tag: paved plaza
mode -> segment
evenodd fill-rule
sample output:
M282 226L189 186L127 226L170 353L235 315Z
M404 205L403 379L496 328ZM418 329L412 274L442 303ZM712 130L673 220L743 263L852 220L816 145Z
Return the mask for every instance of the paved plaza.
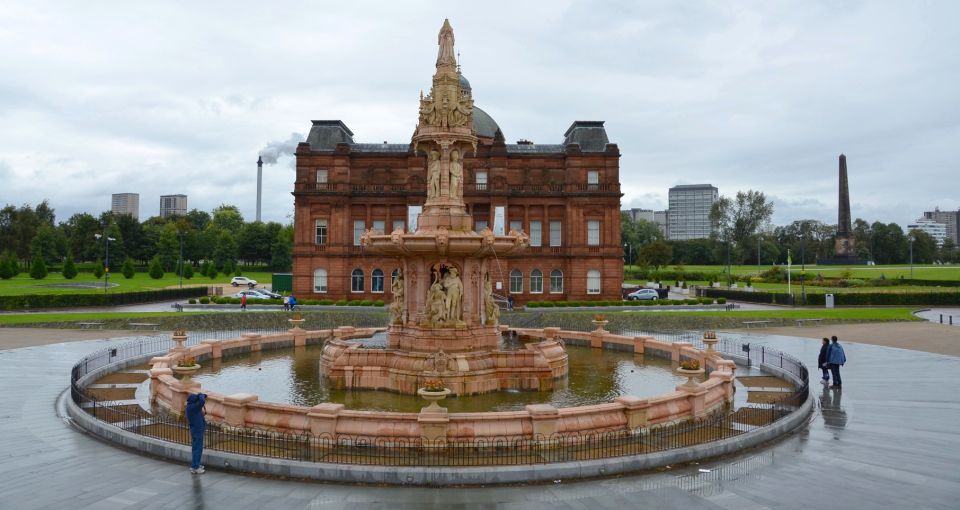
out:
M814 396L821 402L807 427L768 447L705 463L609 479L507 487L435 488L340 485L229 474L212 469L202 476L189 475L187 466L150 458L101 442L70 426L59 403L69 382L69 367L86 353L131 339L86 340L71 335L72 342L9 349L17 330L0 330L0 415L0 509L64 508L136 509L171 508L237 509L258 508L583 508L714 508L718 509L811 508L955 508L960 494L960 428L960 394L955 383L960 357L857 343L844 343L849 362L843 371L844 391L824 390L814 381ZM813 367L820 342L796 337L770 337L764 332L730 334L794 354ZM32 334L56 338L60 331L41 330Z

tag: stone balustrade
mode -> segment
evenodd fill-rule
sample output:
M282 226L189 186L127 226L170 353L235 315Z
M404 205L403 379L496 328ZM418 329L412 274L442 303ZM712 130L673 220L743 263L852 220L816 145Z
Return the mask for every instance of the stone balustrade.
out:
M560 341L622 350L668 358L673 361L698 360L710 376L692 390L678 385L676 391L648 398L625 395L607 403L558 409L546 404L529 405L519 411L472 413L447 413L445 409L410 413L347 410L342 404L328 403L307 407L262 402L254 395L243 393L229 395L207 392L207 420L229 426L299 433L307 432L322 438L349 438L404 442L422 439L455 441L460 440L529 438L562 435L574 436L606 431L633 430L696 418L733 402L735 364L714 352L702 351L687 343L661 341L652 337L615 335L604 331L582 332L546 328L510 330L524 337L545 340L527 348L551 350ZM151 360L151 397L176 413L183 409L189 392L197 388L186 388L173 376L171 368L183 357L218 358L235 349L259 349L275 343L295 341L305 345L307 341L325 340L335 342L370 336L381 329L339 328L332 330L291 332L271 335L243 335L239 338L205 342ZM355 349L360 356L363 350L343 342L344 350ZM509 370L509 365L494 369ZM380 356L382 352L368 354Z

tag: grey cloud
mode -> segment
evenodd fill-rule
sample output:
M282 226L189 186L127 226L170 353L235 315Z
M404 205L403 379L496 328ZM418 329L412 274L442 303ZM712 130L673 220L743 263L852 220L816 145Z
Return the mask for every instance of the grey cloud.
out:
M260 150L259 154L265 164L269 165L276 164L279 158L283 156L292 156L295 151L298 144L306 139L303 134L297 133L292 133L286 140L274 141L268 142L264 148Z

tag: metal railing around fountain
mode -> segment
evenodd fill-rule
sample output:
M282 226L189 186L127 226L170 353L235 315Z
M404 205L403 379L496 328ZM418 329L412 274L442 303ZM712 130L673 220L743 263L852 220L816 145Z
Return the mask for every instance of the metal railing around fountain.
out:
M797 358L769 348L735 342L724 339L715 348L732 357L746 358L749 363L779 368L796 376L802 384L772 402L741 407L732 412L722 412L677 424L657 426L632 431L622 430L595 433L557 434L549 437L449 440L434 442L417 439L376 438L339 435L334 437L221 427L215 424L208 424L205 443L206 448L223 452L279 459L361 465L410 466L487 466L537 464L639 455L692 446L732 437L753 429L773 424L803 404L808 396L808 370ZM144 409L138 406L98 399L78 383L84 376L103 367L151 354L164 352L173 344L168 338L148 337L136 342L100 350L80 360L71 371L71 399L82 409L97 419L134 434L185 445L190 445L189 429L182 417ZM676 338L697 343L690 332L676 332ZM187 344L197 343L205 337L196 333Z

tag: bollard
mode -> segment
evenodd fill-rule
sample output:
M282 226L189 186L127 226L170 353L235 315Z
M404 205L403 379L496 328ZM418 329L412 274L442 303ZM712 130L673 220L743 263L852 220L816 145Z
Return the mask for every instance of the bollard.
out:
M940 321L939 319L940 324L943 324L943 314L940 314Z

